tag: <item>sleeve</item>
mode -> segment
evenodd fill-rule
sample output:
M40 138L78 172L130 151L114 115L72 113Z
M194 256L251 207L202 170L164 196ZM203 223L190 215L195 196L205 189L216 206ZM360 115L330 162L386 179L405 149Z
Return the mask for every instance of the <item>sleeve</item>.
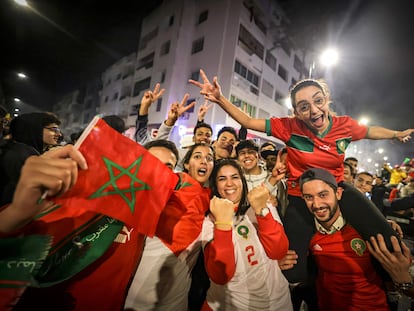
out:
M352 138L352 141L360 140L366 138L368 134L368 127L349 117L347 117L350 126Z
M148 115L138 115L136 121L135 141L140 144L142 145L150 141L151 141L151 139L148 133L148 126L147 128L148 122Z
M286 142L290 139L291 135L294 131L292 127L293 123L291 122L295 122L295 118L278 118L274 117L266 120L265 129L267 136L272 136L277 138L283 141L284 142Z
M204 257L205 265L207 273L212 281L217 284L223 285L227 283L231 280L234 275L236 269L236 265L233 242L232 239L232 230L224 230L214 229L214 239L207 244L204 250Z
M286 254L289 246L289 242L283 227L279 222L274 219L270 212L264 217L257 217L258 225L258 232L259 238L265 250L267 255L270 259L279 260L283 258Z
M169 140L169 136L174 126L170 126L166 125L164 121L163 121L160 127L159 126L158 133L156 139L159 140L163 139L168 140Z

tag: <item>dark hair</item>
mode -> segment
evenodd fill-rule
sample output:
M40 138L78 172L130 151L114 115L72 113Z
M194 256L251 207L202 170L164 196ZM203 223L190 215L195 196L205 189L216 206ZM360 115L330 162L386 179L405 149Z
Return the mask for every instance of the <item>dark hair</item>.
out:
M311 79L304 79L299 81L291 88L290 92L290 96L292 107L296 107L295 98L296 95L298 91L306 87L310 86L314 86L319 88L325 96L329 96L329 90L327 85L325 81L321 80Z
M347 159L346 157L344 161L347 162L348 160L358 162L358 159L354 157L347 157Z
M354 176L356 177L360 175L366 175L372 177L370 178L374 178L374 176L370 173L367 171L363 171L358 173Z
M48 126L49 125L53 123L60 125L61 123L57 115L51 112L43 112L42 114L41 123L42 127Z
M244 141L240 141L240 143L238 143L236 147L236 151L237 155L239 154L240 150L245 149L245 148L255 150L257 153L259 149L259 148L257 144L253 141L255 140L242 140Z
M352 177L354 178L355 176L354 170L352 166L349 162L344 161L344 168L346 165L349 169Z
M193 153L196 148L200 146L205 146L210 148L210 149L213 153L213 160L215 156L215 152L213 147L212 146L212 145L204 143L196 143L188 148L188 150L185 155L183 159L183 171L187 173L188 173L188 171L184 166L184 164L188 164Z
M208 124L203 122L198 122L194 128L193 132L193 136L194 134L195 136L197 129L202 128L208 128L211 132L212 134L213 132L211 125Z
M241 167L235 160L231 159L222 159L215 162L214 167L209 179L209 184L212 191L212 196L221 197L217 189L217 175L220 169L224 166L231 166L235 168L240 176L242 183L242 194L239 205L237 210L236 215L244 215L250 206L247 197L248 189L246 180Z
M171 141L163 139L158 139L160 140L155 140L148 142L142 146L148 150L154 147L161 147L165 148L169 150L176 156L177 162L179 161L179 153L177 148L175 144Z
M224 126L226 127L221 128L218 133L217 135L217 139L219 138L222 133L227 132L231 133L233 136L234 134L234 136L237 141L238 137L236 130L232 127L228 126Z
M103 120L110 126L117 131L117 132L122 133L125 131L125 124L124 120L120 117L116 115L108 115L110 116L105 116L101 119Z

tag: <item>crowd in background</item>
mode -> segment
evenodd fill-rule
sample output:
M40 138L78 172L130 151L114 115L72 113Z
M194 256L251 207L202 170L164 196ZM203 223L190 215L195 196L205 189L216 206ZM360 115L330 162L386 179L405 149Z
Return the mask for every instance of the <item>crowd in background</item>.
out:
M0 301L5 310L26 310L37 306L43 310L122 310L346 310L397 310L403 296L413 296L413 281L410 273L411 261L410 238L414 236L411 222L414 218L414 158L394 167L386 163L378 176L358 169L358 159L345 156L345 151L351 141L362 139L396 139L403 143L410 139L413 129L397 131L379 127L367 127L346 116L338 117L329 109L330 99L329 89L323 81L308 79L299 82L290 90L295 116L264 120L250 118L223 97L216 77L210 82L201 69L202 82L191 81L205 98L205 103L199 107L192 140L178 148L169 138L178 118L196 104L187 102L189 95L185 94L180 102L171 103L166 120L162 122L156 138L152 138L147 128L151 107L164 93L159 84L145 92L138 109L134 140L181 178L176 187L177 196L185 194L184 179L191 185L191 197L198 201L187 205L178 199L174 209L168 204L159 208L161 214L153 236L148 237L125 224L120 226L112 245L101 257L74 276L59 283L39 288L31 281L19 286ZM72 133L66 138L61 131L59 117L49 112L23 114L13 119L3 107L1 111L0 198L0 233L4 242L12 238L26 239L42 218L45 209L52 209L47 198L67 191L76 181L78 169L87 169L82 155L73 147L83 132ZM213 103L217 104L240 124L240 128L225 126L216 133L203 119ZM270 140L260 145L246 138L249 129L264 132L283 141L286 145L281 148ZM103 116L103 120L120 136L126 130L124 122L119 116ZM88 295L80 294L88 286L101 287L112 294L105 297L90 287ZM123 278L117 286L96 281L117 276ZM102 270L106 262L115 263L122 273L113 268ZM119 239L122 232L125 240L122 244ZM118 150L121 155L129 150ZM6 251L12 246L4 244Z

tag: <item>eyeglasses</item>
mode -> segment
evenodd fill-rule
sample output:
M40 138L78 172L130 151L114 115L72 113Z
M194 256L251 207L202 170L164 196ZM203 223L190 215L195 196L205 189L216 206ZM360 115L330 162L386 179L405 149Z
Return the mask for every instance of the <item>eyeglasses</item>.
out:
M311 103L307 102L302 102L297 105L296 106L297 111L303 114L304 114L310 111L311 107ZM313 102L313 106L314 105L319 108L323 107L326 103L326 98L322 96L320 97L316 97Z
M44 127L44 128L49 130L52 131L57 134L61 134L61 129L58 127Z

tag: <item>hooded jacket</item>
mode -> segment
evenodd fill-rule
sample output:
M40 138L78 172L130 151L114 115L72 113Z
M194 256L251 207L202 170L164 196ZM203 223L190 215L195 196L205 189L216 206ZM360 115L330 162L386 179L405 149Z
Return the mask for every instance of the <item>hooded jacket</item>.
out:
M10 127L10 131L13 139L1 146L0 159L0 206L11 202L15 188L19 179L21 169L27 158L33 155L40 155L43 151L43 125L45 117L45 113L27 113L29 114L24 114L12 120Z

